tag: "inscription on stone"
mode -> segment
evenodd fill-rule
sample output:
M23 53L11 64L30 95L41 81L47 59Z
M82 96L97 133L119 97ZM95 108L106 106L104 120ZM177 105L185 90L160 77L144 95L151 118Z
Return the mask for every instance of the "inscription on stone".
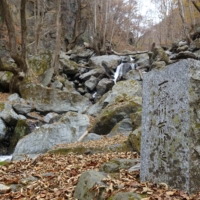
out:
M159 71L153 71L146 74L143 83L143 104L142 127L141 158L141 172L140 170L141 181L149 181L157 183L164 182L175 188L192 192L200 191L200 156L195 149L200 149L200 120L196 113L200 112L200 105L199 101L200 97L200 71L200 62L192 59L188 59L168 66L168 67ZM194 128L198 126L199 128Z

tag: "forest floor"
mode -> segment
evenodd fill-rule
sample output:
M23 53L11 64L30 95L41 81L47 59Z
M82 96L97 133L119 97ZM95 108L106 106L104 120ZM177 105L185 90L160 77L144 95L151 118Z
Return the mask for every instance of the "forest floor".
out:
M28 158L22 161L11 161L0 166L0 184L9 185L13 188L17 186L17 187L21 188L15 191L8 191L4 194L0 194L0 200L14 199L17 200L39 200L47 200L45 199L54 200L66 200L64 199L74 200L73 195L81 173L88 170L99 170L99 167L104 163L112 159L117 158L135 159L140 157L137 153L131 152L122 152L120 153L114 152L112 153L100 153L88 155L79 155L72 153L65 155L45 154L34 159L30 159ZM139 171L129 173L128 170L120 170L120 172L115 174L110 175L107 179L103 180L109 186L106 190L107 199L112 195L121 191L131 191L140 194L143 200L196 200L200 199L200 193L190 196L185 192L170 188L166 183L155 184L146 182L142 183L139 180ZM95 141L95 145L102 145L103 140L108 144L109 138L104 138L99 142L102 144L98 144L98 141ZM98 186L94 188L94 190L98 191ZM76 144L80 146L80 143Z

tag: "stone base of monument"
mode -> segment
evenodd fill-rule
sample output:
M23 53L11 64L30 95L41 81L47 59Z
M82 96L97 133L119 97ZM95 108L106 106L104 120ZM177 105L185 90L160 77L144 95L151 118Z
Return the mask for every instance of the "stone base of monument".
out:
M144 182L148 181L156 183L163 182L174 188L187 191L191 194L200 191L200 61L188 59L175 63L157 71L152 71L146 74L145 73L143 84L143 103L142 126L141 159L141 168L140 173L141 181Z

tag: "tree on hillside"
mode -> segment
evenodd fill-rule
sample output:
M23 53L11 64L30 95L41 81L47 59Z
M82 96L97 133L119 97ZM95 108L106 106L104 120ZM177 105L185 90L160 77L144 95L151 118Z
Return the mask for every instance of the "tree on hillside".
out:
M9 71L13 73L13 75L12 79L10 83L10 92L18 92L18 88L20 84L24 79L26 75L28 72L28 66L26 58L27 57L26 44L27 31L26 22L26 0L21 0L21 5L20 3L21 9L20 8L21 24L21 51L20 53L17 49L17 39L15 27L12 17L8 2L7 0L2 0L1 2L1 6L3 13L8 32L9 40L9 46L10 54L11 58L15 61L16 65L16 67L6 66L8 65L3 65L1 58L0 59L0 71Z

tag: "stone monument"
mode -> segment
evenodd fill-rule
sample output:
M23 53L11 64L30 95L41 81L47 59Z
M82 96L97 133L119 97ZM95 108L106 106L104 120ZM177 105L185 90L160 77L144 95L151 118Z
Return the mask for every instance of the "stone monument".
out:
M143 84L143 107L142 122L141 157L141 172L140 170L141 181L147 181L157 183L163 182L174 188L187 191L190 193L194 193L200 190L200 61L190 59L186 59L170 65L165 68L145 74Z

